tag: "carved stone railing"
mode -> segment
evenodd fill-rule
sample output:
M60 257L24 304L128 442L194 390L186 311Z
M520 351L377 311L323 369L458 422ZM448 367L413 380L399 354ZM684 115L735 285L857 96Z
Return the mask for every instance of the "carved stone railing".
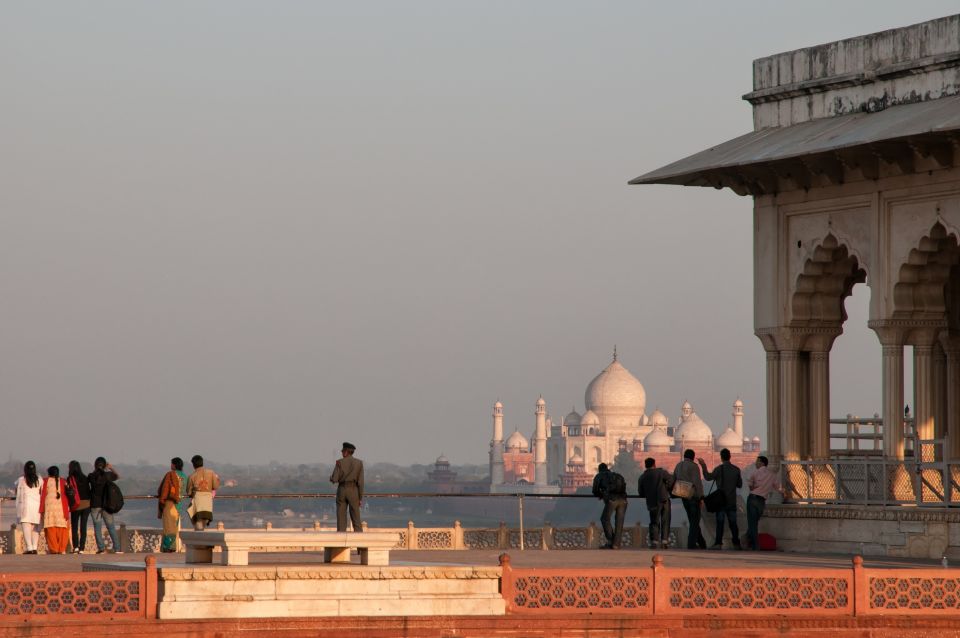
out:
M495 528L463 528L458 520L450 527L417 527L411 520L405 528L375 528L379 531L391 531L400 534L395 550L521 549L520 529L509 527L502 523ZM604 539L602 530L595 522L583 527L554 527L549 525L523 529L523 548L549 550L592 549L599 548ZM130 528L121 524L117 529L123 552L144 553L159 552L163 531L156 528ZM624 528L622 542L623 547L647 548L649 544L647 527L638 524ZM22 535L18 526L12 525L8 531L0 532L0 547L4 547L4 553L12 553L5 548L13 548L13 553L23 553L24 547ZM686 525L671 529L669 547L677 547L677 539L686 539ZM88 533L85 552L92 553L97 550L92 528ZM300 548L253 548L252 551L296 551ZM311 527L297 528L329 531L333 528L321 526L318 521ZM45 542L41 533L39 549L40 553L46 553ZM110 538L103 529L105 546L111 548ZM273 529L272 523L267 522L263 529ZM215 529L226 529L222 522Z

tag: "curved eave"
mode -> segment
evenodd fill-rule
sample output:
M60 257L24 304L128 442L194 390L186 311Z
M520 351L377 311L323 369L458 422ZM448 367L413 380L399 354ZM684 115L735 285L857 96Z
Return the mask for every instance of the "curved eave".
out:
M764 129L743 135L633 179L628 184L668 184L696 186L730 187L740 194L761 194L778 191L781 180L789 180L795 187L808 188L813 180L822 177L833 183L843 182L845 171L858 171L864 178L875 179L879 173L878 161L898 165L901 172L912 172L915 157L932 160L938 167L951 167L954 161L954 148L960 137L960 95L946 98L891 107L875 113L858 113L816 120L785 127Z

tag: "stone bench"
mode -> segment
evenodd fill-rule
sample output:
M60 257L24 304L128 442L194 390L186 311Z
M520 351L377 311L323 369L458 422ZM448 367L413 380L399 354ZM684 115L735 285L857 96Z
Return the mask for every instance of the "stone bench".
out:
M323 549L325 563L350 563L350 548L357 548L363 565L389 565L389 551L397 545L401 536L396 532L349 532L282 530L249 530L245 531L208 530L204 531L182 531L179 536L186 549L186 563L213 563L213 548L221 548L220 565L248 565L249 552L254 548L266 548L271 547L284 548L295 547L305 551Z

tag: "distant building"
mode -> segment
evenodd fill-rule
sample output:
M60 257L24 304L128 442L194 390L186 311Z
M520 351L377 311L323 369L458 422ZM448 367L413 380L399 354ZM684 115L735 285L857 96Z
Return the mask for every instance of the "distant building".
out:
M746 438L743 431L744 405L740 398L734 402L729 425L717 436L688 402L684 402L675 426L659 408L648 416L646 412L646 394L642 384L619 362L615 351L613 361L589 383L585 393L585 412L581 415L574 409L557 425L546 415L546 403L542 397L537 400L535 412L536 423L532 443L517 430L503 441L503 405L498 401L493 407L493 438L490 446L491 492L571 493L590 484L599 462L611 464L619 453L629 451L638 465L648 456L656 458L658 466L672 468L680 459L684 450L691 448L711 466L719 462L719 450L729 448L734 463L742 466L752 463L762 447L759 437Z

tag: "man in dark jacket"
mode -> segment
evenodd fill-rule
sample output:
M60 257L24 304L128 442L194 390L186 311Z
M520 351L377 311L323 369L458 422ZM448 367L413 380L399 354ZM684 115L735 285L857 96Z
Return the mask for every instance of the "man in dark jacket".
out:
M101 554L107 551L105 545L102 534L102 526L106 526L112 545L109 553L123 553L114 524L113 514L104 509L104 496L108 483L119 479L119 475L111 465L107 463L104 457L98 457L94 463L94 470L88 477L90 488L90 503L92 514L96 544L98 548L97 553Z
M655 467L655 458L649 457L644 460L645 470L638 480L638 495L645 498L650 517L649 534L651 548L668 547L669 541L671 513L670 490L674 482L673 476L664 469Z
M681 498L682 503L688 519L688 529L687 549L706 549L706 542L700 529L701 511L701 504L703 496L703 488L700 469L694 461L695 453L693 449L687 449L684 453L684 458L674 469L674 481L684 481L690 483L693 488L693 494L688 498Z
M711 472L707 471L706 464L702 458L697 459L701 466L704 479L716 481L716 489L724 493L726 503L724 508L716 513L716 532L715 543L710 549L721 550L724 525L724 520L727 519L730 529L734 548L738 550L742 549L740 541L737 520L737 489L742 487L741 469L731 463L731 453L726 447L720 451L721 463Z
M625 483L621 475L611 472L605 463L601 463L598 467L598 472L593 481L592 492L595 497L604 501L604 507L601 517L601 522L607 543L600 548L604 549L619 549L621 545L622 532L627 504L627 497ZM615 526L611 527L610 518L612 513L615 514Z

